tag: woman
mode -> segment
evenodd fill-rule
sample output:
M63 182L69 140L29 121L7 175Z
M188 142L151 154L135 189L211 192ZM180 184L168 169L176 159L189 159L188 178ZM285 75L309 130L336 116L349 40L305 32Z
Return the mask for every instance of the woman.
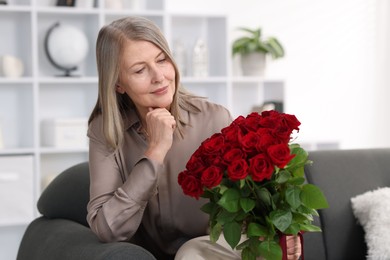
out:
M183 244L192 238L207 235L208 216L199 210L205 201L197 200L184 196L177 182L177 174L184 169L187 161L202 141L231 122L231 116L224 107L187 93L181 88L179 72L164 37L156 25L147 19L139 17L128 17L113 22L100 30L97 41L96 50L99 81L99 93L96 105L90 116L88 134L90 141L89 157L91 184L87 218L91 228L101 241L131 241L144 247L150 251L159 259L172 259ZM181 259L186 257L185 249ZM192 245L186 244L193 252Z

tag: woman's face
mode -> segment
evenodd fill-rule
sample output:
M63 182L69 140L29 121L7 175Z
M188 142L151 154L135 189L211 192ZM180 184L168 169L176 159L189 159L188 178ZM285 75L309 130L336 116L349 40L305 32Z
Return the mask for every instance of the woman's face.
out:
M123 51L121 59L119 78L116 88L116 91L122 94L126 93L133 101L139 113L143 116L147 113L149 108L165 108L169 109L172 102L175 91L175 71L172 63L162 50L155 45L147 41L132 41L128 40Z

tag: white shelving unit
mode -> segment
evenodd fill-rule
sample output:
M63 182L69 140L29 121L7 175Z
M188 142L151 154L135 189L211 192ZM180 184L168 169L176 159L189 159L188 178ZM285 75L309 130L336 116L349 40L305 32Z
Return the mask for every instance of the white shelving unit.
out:
M0 32L3 36L0 42L0 55L11 55L23 60L25 71L21 78L10 78L0 77L0 123L5 147L0 150L0 157L31 155L33 159L33 202L31 209L37 217L36 202L44 186L42 184L48 178L79 162L86 161L88 157L88 148L64 148L46 147L41 144L42 121L51 118L87 118L96 102L97 94L97 77L95 61L95 42L99 29L104 25L118 18L130 15L144 16L156 22L164 32L172 48L176 40L180 40L187 50L188 72L182 76L182 84L193 92L225 106L231 111L233 116L248 114L254 105L259 105L268 100L283 101L284 84L282 80L266 80L262 78L247 78L233 76L230 46L228 42L229 26L228 17L224 14L175 13L165 10L165 0L144 0L144 8L135 10L126 7L120 10L105 9L105 0L97 0L93 8L55 7L56 0L9 0L7 5L0 6ZM44 51L44 40L47 30L56 22L76 26L86 33L89 43L89 52L85 60L74 73L77 77L61 77L62 72L51 65ZM195 41L200 38L206 41L209 51L209 76L202 78L192 77L191 56ZM6 223L1 226L9 228ZM26 219L26 224L32 219Z

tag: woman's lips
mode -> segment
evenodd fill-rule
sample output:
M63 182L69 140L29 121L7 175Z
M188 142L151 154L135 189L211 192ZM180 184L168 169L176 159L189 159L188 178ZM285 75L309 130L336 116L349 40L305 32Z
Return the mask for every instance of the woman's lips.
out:
M152 92L152 94L165 94L168 88L166 85L165 87L159 88Z

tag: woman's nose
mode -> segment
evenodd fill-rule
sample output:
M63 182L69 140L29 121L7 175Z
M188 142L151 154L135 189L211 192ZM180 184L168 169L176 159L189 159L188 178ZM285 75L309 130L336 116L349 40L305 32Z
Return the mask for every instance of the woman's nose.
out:
M162 69L157 66L153 66L155 67L151 70L153 71L152 74L152 82L154 83L158 83L162 81L163 81L164 77L164 74Z

